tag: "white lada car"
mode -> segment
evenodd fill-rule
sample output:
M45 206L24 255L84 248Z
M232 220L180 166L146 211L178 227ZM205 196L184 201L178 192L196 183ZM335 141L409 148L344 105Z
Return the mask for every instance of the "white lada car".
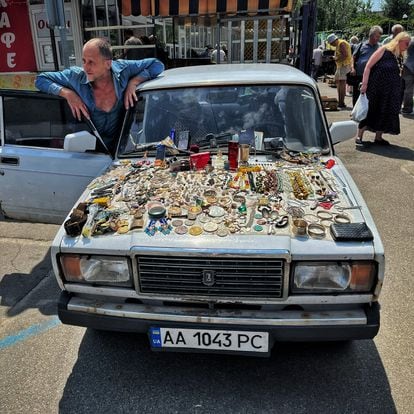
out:
M63 323L108 330L146 333L153 350L189 350L267 355L279 341L312 341L366 339L376 336L380 323L378 299L384 275L384 255L382 243L365 202L342 162L334 154L333 144L355 136L356 126L352 121L334 123L329 130L316 85L312 79L290 66L261 64L201 66L168 70L156 79L140 85L136 107L126 113L116 152L113 156L93 151L99 139L75 126L67 134L48 162L41 165L53 178L43 190L44 206L30 207L30 182L19 200L12 200L17 195L1 189L1 206L6 215L18 217L32 214L43 220L53 212L56 221L66 218L52 244L53 268L62 291L57 312ZM40 151L35 138L23 151L19 143L25 140L23 127L2 131L1 168L4 176L21 173L18 168L36 162L33 152ZM82 186L87 188L73 206L68 206L80 195ZM7 102L3 98L3 109L8 117Z

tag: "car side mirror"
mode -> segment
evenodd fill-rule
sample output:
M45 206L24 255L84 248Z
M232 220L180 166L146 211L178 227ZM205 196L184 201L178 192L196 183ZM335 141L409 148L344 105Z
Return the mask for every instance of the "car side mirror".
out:
M96 150L96 137L87 131L79 131L71 134L67 134L64 139L64 151L73 152L85 152L89 150Z
M332 142L332 144L336 144L340 142L345 141L351 138L356 137L357 131L357 123L351 120L349 121L334 122L331 126L330 131Z

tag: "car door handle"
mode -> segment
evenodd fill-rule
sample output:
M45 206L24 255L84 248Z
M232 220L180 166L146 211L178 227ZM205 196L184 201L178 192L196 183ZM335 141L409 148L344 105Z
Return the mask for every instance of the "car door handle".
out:
M15 165L19 165L19 158L17 157L0 157L0 164Z

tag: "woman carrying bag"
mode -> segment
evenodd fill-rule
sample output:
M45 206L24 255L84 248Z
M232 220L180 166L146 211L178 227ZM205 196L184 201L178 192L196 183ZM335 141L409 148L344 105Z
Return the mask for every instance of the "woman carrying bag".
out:
M366 130L375 132L375 143L381 145L389 145L389 142L381 138L384 133L395 135L400 134L400 128L399 115L401 104L401 71L404 53L408 47L411 38L408 33L402 32L388 43L377 50L368 61L365 68L360 89L361 95L366 93L369 101L369 107L367 116L359 125L358 136L356 140L356 145L363 145L363 135Z

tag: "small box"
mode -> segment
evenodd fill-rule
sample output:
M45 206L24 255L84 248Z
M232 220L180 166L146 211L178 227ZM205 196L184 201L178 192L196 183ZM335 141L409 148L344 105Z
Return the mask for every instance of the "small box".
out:
M196 169L202 169L206 167L210 160L210 153L208 152L201 152L203 153L194 154L190 155L190 158L191 168Z

